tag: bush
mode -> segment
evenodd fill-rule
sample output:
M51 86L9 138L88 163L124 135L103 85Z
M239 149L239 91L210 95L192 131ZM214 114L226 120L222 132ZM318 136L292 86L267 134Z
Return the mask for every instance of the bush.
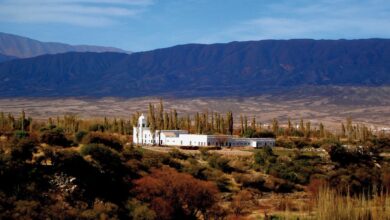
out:
M211 167L221 170L226 173L229 173L233 171L233 169L229 164L229 159L226 158L216 154L214 154L208 158L208 162Z
M83 139L88 133L89 132L83 131L78 131L75 135L75 141L78 143L80 143Z
M184 167L183 170L185 172L190 174L194 177L198 179L206 180L207 178L206 174L205 173L207 169L211 169L203 165L202 165L199 163L194 159L190 159L190 164Z
M231 184L230 181L230 180L222 171L218 170L207 169L203 171L203 174L207 177L205 178L209 181L215 182L215 183L220 191L225 192L229 192L230 190L229 188Z
M276 157L273 152L272 148L268 146L266 146L261 149L262 150L257 150L254 155L254 159L255 163L259 165L264 166L274 161L275 161Z
M276 141L276 146L283 147L283 148L287 148L291 149L294 148L294 144L291 140L285 139L279 139L277 140Z
M98 132L91 132L84 138L83 142L89 144L102 144L113 149L117 151L121 151L123 148L123 147L119 140L115 137L114 136Z
M156 213L152 210L146 205L135 199L128 201L127 209L129 210L129 217L134 220L153 220L157 218Z
M248 128L243 135L243 137L250 138L275 138L276 136L273 132L269 131L263 131L257 132L251 128Z
M293 184L289 182L285 181L285 182L280 183L277 187L275 191L279 193L289 193L293 192L295 188L294 184Z
M164 157L162 161L163 164L166 165L170 166L171 167L176 169L177 170L182 170L183 166L179 161L179 160L176 159L168 156L169 157Z
M81 155L85 156L89 155L98 162L102 169L111 173L120 172L122 167L120 156L116 151L109 148L103 145L99 144L90 144L83 146L80 150Z
M122 154L126 160L132 160L130 159L141 160L143 157L143 153L141 149L133 147L125 147L122 153Z
M172 157L177 159L184 160L188 159L189 156L186 154L177 149L174 149L170 151L169 154Z
M246 129L242 136L248 138L252 138L256 132L255 130L249 127L249 128Z
M97 131L104 132L105 130L105 129L104 125L98 124L94 124L88 127L90 128L87 130L94 132L99 132Z
M53 165L59 172L63 172L71 176L82 177L87 174L91 172L91 168L87 161L85 161L83 157L76 151L72 150L63 150L65 151L61 151L57 152L50 156L51 161Z
M241 187L257 189L263 191L268 191L264 185L265 183L265 179L260 175L244 174L234 173L234 175L233 176L236 182L241 184L243 186Z
M180 146L180 149L187 150L197 150L200 148L197 146Z
M305 147L311 146L309 142L307 140L303 139L296 139L293 141L296 148L301 149Z
M261 132L256 132L253 136L253 138L275 138L276 136L273 132L269 131L259 131Z
M137 198L142 201L150 203L150 208L157 212L160 219L197 219L197 214L202 214L204 216L209 209L217 202L218 191L214 184L209 182L195 179L190 174L179 173L171 168L163 167L160 169L153 169L149 175L135 181L135 193Z
M17 160L18 161L22 160L23 161L27 160L31 160L33 156L33 154L36 150L37 143L33 140L29 138L30 139L23 139L15 141L11 149L11 155L13 160Z
M14 130L14 136L16 139L20 139L25 138L29 136L28 132L20 130L16 130L15 132Z
M66 147L71 145L72 143L72 142L68 140L64 134L62 129L56 128L49 130L44 130L41 135L40 137L40 141L49 145L56 146L61 146Z

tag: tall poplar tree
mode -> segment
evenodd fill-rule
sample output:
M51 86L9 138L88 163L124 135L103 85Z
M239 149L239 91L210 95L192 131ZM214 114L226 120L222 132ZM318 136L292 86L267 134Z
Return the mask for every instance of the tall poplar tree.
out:
M277 137L279 129L279 124L277 119L275 117L272 121L272 130L273 132Z
M241 124L240 129L240 131L241 137L244 133L244 122L243 117L244 116L240 115L240 126Z
M228 130L228 134L231 135L233 134L233 128L234 122L233 115L232 111L229 111L227 114L227 118Z
M256 120L255 116L253 116L251 124L251 128L255 131L256 131Z
M311 128L311 124L309 120L308 122L306 122L305 134L305 138L306 136L307 138L310 137Z
M163 102L161 98L160 100L159 110L158 117L158 129L164 129L164 111Z

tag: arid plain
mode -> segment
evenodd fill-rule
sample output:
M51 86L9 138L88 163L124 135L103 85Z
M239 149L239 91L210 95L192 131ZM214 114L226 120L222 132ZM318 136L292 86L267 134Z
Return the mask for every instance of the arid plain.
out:
M190 114L197 111L204 112L218 112L222 113L231 110L236 116L243 114L250 116L255 116L257 121L265 125L269 124L273 118L277 118L284 125L289 117L293 122L298 123L301 118L305 120L310 120L314 126L321 122L325 124L328 128L339 129L340 123L350 116L355 122L367 124L373 129L377 129L390 127L390 103L385 99L369 103L362 101L352 104L348 103L349 97L344 101L337 98L337 102L333 98L318 96L292 98L288 96L279 96L261 95L263 96L249 97L211 98L210 97L200 98L163 98L164 104L166 110L175 109L181 114ZM66 114L75 114L82 118L116 117L121 118L125 118L136 112L146 112L148 108L148 103L159 103L160 97L146 97L144 98L130 98L126 99L116 98L84 99L80 98L44 99L38 98L20 98L0 99L0 111L17 114L23 110L29 115L37 119L42 119L59 116Z

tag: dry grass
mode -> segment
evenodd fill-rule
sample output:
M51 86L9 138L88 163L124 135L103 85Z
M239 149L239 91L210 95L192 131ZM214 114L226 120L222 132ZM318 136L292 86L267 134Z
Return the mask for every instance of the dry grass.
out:
M300 192L289 194L265 194L259 201L259 206L249 215L241 217L240 219L273 219L294 220L298 219L302 220L306 219L309 220L390 220L390 194L380 193L370 198L363 196L342 195L331 189L327 188L321 188L317 195L311 196L304 192Z
M315 219L322 220L329 220L327 219L340 220L348 219L355 220L372 219L385 220L390 219L390 195L383 193L376 195L372 198L368 198L364 195L355 197L349 195L343 196L333 190L328 188L324 188L319 192L316 204L316 210Z

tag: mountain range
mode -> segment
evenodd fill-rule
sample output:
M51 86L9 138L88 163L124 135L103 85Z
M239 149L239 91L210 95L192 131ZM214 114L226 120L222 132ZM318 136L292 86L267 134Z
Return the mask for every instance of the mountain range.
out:
M6 33L0 33L0 62L5 60L1 58L5 56L16 58L26 58L33 57L46 54L55 54L69 52L113 52L128 53L121 49L116 48L112 47L107 47L84 45L72 45L60 43L48 42L43 42L20 36Z
M246 96L307 86L364 86L373 87L390 85L390 40L384 39L338 40L320 40L299 39L295 40L272 40L237 42L222 44L189 44L143 52L129 54L108 52L101 53L85 52L74 52L7 61L0 64L0 97L68 97L72 96L97 97L111 96L124 97L159 96Z

